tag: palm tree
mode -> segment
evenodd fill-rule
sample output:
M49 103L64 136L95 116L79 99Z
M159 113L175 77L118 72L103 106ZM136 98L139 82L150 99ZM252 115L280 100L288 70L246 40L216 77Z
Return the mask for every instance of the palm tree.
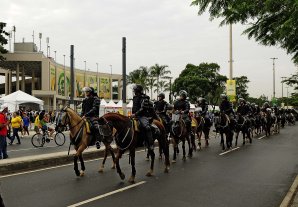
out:
M168 66L166 65L161 65L155 64L155 65L150 67L151 72L152 70L152 75L156 77L156 83L157 81L156 85L157 89L155 90L158 94L160 92L159 88L160 84L160 79L165 78L167 74L171 74L171 71L166 69Z
M129 75L127 77L127 84L139 84L143 86L145 94L149 89L147 83L148 83L149 71L147 67L143 66L142 66L137 69L129 73Z
M152 100L153 94L153 87L155 87L156 83L156 79L154 74L151 68L149 70L149 75L147 81L148 85L150 89L150 97Z

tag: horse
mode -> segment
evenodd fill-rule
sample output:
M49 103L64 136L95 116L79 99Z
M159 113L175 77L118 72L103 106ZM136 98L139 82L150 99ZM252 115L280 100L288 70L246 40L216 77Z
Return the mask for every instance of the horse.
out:
M278 134L279 133L280 133L281 124L281 120L278 115L277 116L274 112L272 115L273 130L273 132Z
M245 145L245 139L248 138L250 143L252 143L251 132L251 122L249 118L245 116L238 114L236 117L236 137L235 146L237 146L238 141L238 137L241 130L243 137L243 145Z
M265 112L267 113L263 112L261 113L262 127L265 132L265 135L266 137L271 135L271 131L272 121L271 112L269 111Z
M84 176L85 167L84 160L82 154L87 147L91 145L94 145L92 137L92 135L88 132L89 124L86 120L81 118L75 111L68 107L65 107L62 111L64 112L63 116L62 114L61 125L65 127L68 126L70 131L70 138L71 144L73 144L76 152L74 156L74 170L76 175L81 177ZM108 142L104 139L102 140L105 146L105 153L110 152L112 156L113 160L114 164L115 162L115 158L113 150L110 145L111 143L112 142ZM79 172L78 165L78 159L80 160L81 165L81 169Z
M230 149L232 147L232 143L233 135L232 126L230 118L225 113L221 112L216 112L214 118L214 123L216 131L216 133L219 133L221 137L221 142L220 142L223 151L226 149L224 141L224 133L226 138L226 143L227 149Z
M205 147L208 147L209 145L209 138L210 128L212 124L208 117L206 118L203 117L199 112L195 112L194 118L193 119L195 124L196 122L196 127L193 127L193 133L194 131L197 135L198 141L198 148L200 151L201 147L201 140L202 134L204 134L205 142Z
M257 135L261 134L262 130L262 125L261 116L259 113L255 115L255 121L254 123L255 127L254 125L255 130L255 134Z
M175 163L176 162L178 147L179 141L183 142L182 143L183 157L182 159L185 161L186 160L185 141L189 142L188 143L189 149L188 157L192 157L192 150L193 152L192 146L190 142L189 134L186 127L186 124L182 118L180 111L175 111L172 115L171 134L173 142L173 148L174 150L173 161L171 162Z
M136 130L136 128L134 120L126 116L116 113L108 113L99 118L100 133L106 134L112 134L113 127L116 129L115 140L117 147L117 151L115 160L117 172L122 180L125 180L125 175L122 171L119 162L120 159L126 150L129 150L129 156L132 169L131 175L128 181L131 183L135 182L136 169L135 168L135 153L138 141L141 135L141 131ZM159 121L155 120L153 122L158 128L160 132L159 143L162 150L165 155L165 168L164 172L167 173L169 172L170 163L169 160L169 155L168 144L166 136L165 129ZM151 156L151 162L150 169L146 175L147 176L151 176L153 175L155 155L153 150L148 146L149 153Z

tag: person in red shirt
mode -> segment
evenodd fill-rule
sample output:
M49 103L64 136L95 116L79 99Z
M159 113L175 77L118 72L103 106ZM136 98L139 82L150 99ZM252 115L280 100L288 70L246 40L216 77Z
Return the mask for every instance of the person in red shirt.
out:
M7 126L9 125L9 121L7 119L6 114L8 111L8 106L6 104L2 104L0 108L0 159L4 159L8 158L7 151L7 142L6 138L7 134Z

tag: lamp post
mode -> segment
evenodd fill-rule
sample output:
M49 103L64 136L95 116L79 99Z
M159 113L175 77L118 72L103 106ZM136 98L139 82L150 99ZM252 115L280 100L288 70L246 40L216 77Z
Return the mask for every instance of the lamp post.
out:
M230 24L229 27L229 48L230 52L229 65L230 65L229 78L231 81L233 78L233 52L232 48L233 50L232 45L232 24Z
M56 52L58 51L54 51L55 56L55 60L54 58L55 62L57 62L56 59Z
M14 41L14 45L15 43L15 39L16 27L14 25L12 28L12 31L14 35L13 34ZM14 53L15 51L15 46L14 48Z
M275 91L275 60L279 58L274 57L273 58L269 58L273 60L273 99L275 99L275 94L276 96Z
M97 69L97 77L96 75L97 79L97 83L96 81L97 85L97 95L99 91L99 78L98 80L99 76L98 78L98 72L99 68L98 67L98 63L96 63Z
M39 41L40 47L39 48L39 52L41 52L41 45L42 33L39 33Z
M84 86L86 86L86 61L84 61L85 68L84 77Z
M282 82L282 102L284 105L284 99L283 86L283 82L285 78L286 80L286 77L281 77L282 81L281 84Z

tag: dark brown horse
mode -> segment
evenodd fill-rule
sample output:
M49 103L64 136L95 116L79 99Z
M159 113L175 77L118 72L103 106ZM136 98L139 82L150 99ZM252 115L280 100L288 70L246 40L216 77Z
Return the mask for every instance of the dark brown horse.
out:
M186 125L184 121L180 112L178 111L176 111L172 116L171 136L173 137L173 147L174 151L173 160L172 162L175 163L176 161L178 146L178 145L180 141L182 142L183 158L181 159L186 160L185 141L187 141L189 146L189 152L188 156L191 157L192 157L192 152L193 150L191 142L189 135L189 133L187 130Z
M117 132L115 136L115 140L117 145L117 152L115 160L117 172L122 180L124 180L125 176L120 167L119 160L122 156L125 151L128 150L132 169L132 172L128 182L134 183L135 179L136 172L135 165L135 153L138 141L142 137L138 136L141 132L136 131L134 120L120 114L116 113L108 113L99 118L99 122L101 130L100 130L103 135L107 134L111 134L114 127ZM168 146L165 129L159 121L155 120L153 122L158 128L160 132L159 143L162 150L165 155L165 172L168 173L170 164L169 159L169 153ZM151 156L151 163L149 172L145 175L150 176L153 175L155 155L153 149L148 149Z
M61 125L64 126L69 126L70 134L70 140L73 145L74 145L74 149L76 150L76 154L74 156L74 170L76 175L79 176L84 176L85 167L84 162L82 155L83 151L89 146L92 145L92 136L88 131L87 127L88 127L87 121L83 119L73 110L71 108L65 107L63 110L64 114L62 116ZM103 142L105 146L105 153L110 152L112 155L114 161L116 159L115 158L113 150L110 145L110 142L106 142L104 138ZM81 171L79 171L78 166L78 159L80 160L81 166Z

